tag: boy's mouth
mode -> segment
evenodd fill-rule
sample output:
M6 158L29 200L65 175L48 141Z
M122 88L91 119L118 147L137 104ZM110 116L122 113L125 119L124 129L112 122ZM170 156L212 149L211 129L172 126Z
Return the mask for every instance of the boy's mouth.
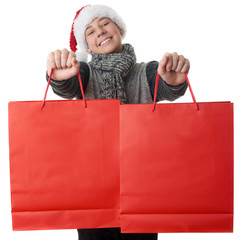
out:
M113 38L110 37L102 41L99 45L100 46L104 45L105 44L111 40Z

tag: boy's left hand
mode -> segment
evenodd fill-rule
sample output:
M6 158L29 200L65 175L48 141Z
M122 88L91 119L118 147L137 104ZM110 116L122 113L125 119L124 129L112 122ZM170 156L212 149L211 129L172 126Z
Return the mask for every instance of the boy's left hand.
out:
M159 61L158 72L159 74L166 83L170 85L177 85L181 84L185 82L185 77L184 73L189 71L190 67L190 63L188 59L184 58L184 56L183 55L179 55L175 52L171 54L167 53L165 54L160 62Z

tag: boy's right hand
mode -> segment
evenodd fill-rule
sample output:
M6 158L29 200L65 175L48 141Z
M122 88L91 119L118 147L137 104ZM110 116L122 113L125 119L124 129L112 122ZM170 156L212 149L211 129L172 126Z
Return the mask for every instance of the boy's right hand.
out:
M76 56L74 52L65 49L61 50L57 50L53 52L50 52L47 59L47 71L49 76L52 68L54 69L52 76L52 79L60 81L69 79L70 78L78 74L78 73L80 69L80 63L76 60Z

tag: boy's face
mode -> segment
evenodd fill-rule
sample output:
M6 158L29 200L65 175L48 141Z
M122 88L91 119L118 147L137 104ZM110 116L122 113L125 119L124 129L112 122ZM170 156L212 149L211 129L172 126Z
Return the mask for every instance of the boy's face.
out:
M88 26L85 32L85 37L88 47L88 51L89 53L93 52L97 54L103 54L118 53L122 52L122 36L124 32L118 28L118 27L111 19L107 18L95 18Z

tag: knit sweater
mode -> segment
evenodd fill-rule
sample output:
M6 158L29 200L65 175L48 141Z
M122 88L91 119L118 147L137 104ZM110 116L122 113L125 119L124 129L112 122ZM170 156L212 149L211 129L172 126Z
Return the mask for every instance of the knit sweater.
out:
M124 80L125 85L125 89L127 97L127 103L150 103L153 101L156 77L158 65L158 61L153 61L148 63L136 63L131 71ZM80 73L81 77L86 99L100 99L99 90L97 76L96 72L92 69L91 64L82 62L80 64ZM82 98L79 83L78 78L79 77L75 76L69 79L61 81L51 80L50 84L55 94L67 99L74 99L72 98L80 99ZM157 96L157 101L167 100L172 102L184 94L187 88L187 84L186 81L182 84L176 86L168 85L160 76L159 81Z

